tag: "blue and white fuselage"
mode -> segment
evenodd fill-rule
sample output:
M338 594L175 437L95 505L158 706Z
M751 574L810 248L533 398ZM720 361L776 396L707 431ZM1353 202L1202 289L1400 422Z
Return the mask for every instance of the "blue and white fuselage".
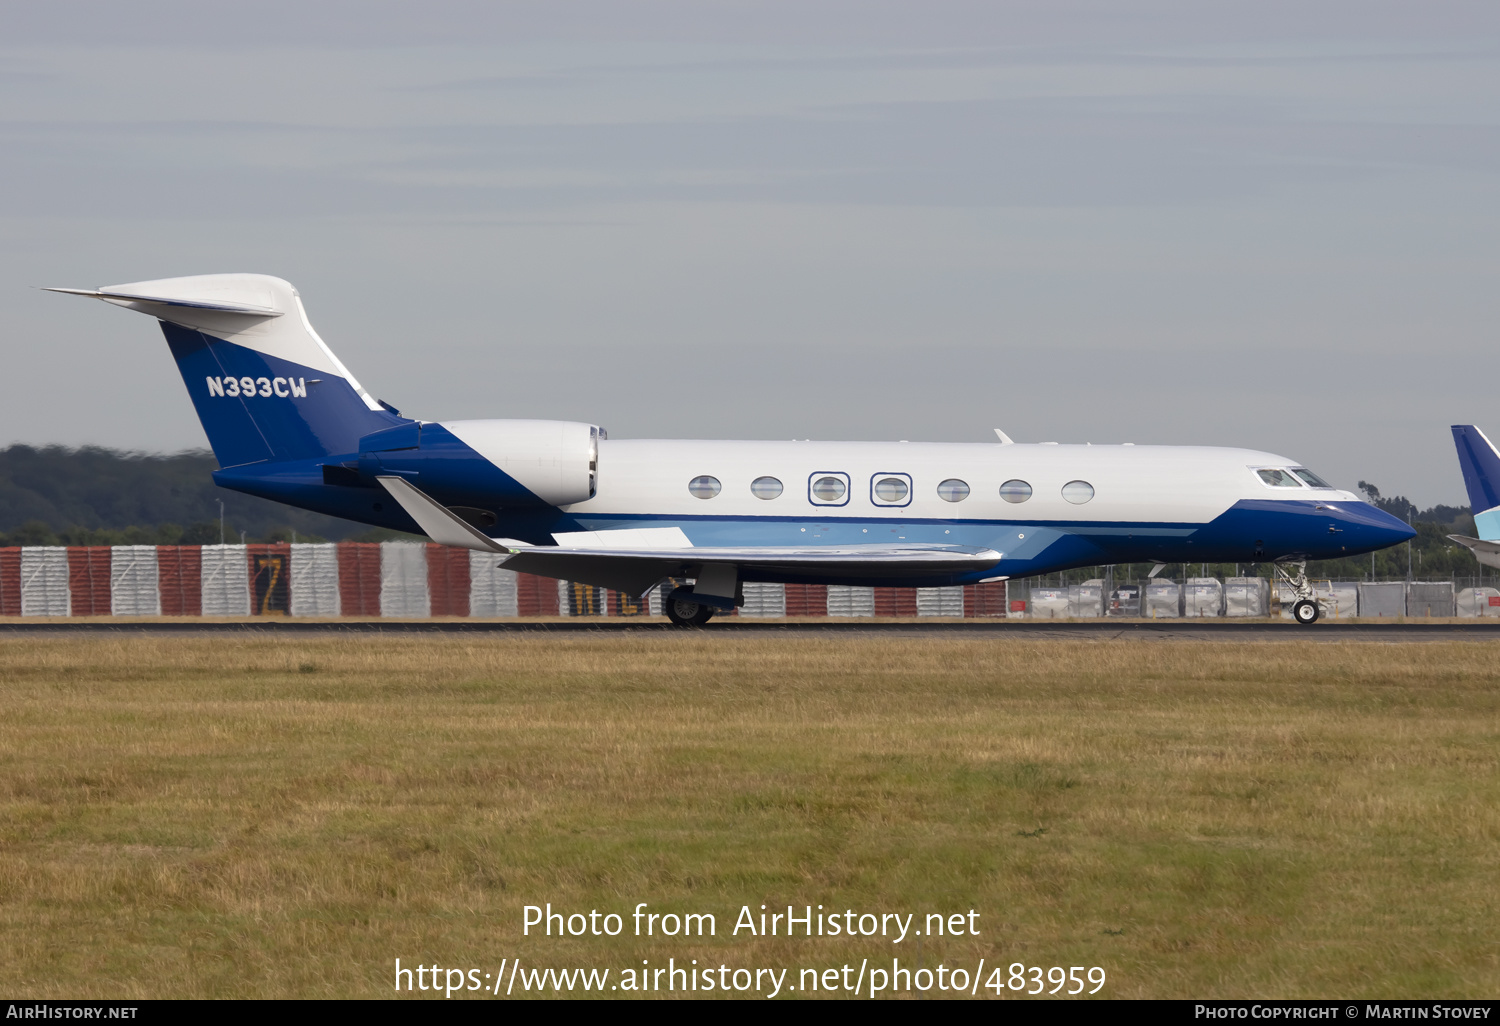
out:
M1348 493L1330 488L1267 485L1255 474L1260 468L1296 468L1296 462L1268 453L1226 448L1104 445L865 442L620 440L600 442L598 495L565 508L565 530L599 531L646 526L679 528L695 545L842 546L905 542L989 548L1004 555L998 568L1007 576L1029 576L1078 566L1133 562L1260 561L1292 556L1325 558L1387 546L1407 536L1406 527ZM848 489L837 504L820 501L813 488L831 475ZM722 483L718 494L700 500L689 492L689 482L705 475ZM757 499L751 484L767 476L783 484L780 496ZM883 502L874 489L890 479L909 486L906 496ZM970 583L995 573L978 570L933 583ZM1015 481L1010 493L1031 493L1019 503L1001 498L1001 487ZM1076 481L1073 495L1093 496L1077 503L1064 497L1064 487ZM949 483L946 493L969 492L955 502L943 497L938 486Z
M939 586L1042 574L1080 566L1134 562L1252 562L1331 558L1383 548L1412 537L1411 528L1347 492L1327 486L1294 460L1263 451L1202 447L988 443L612 440L591 424L534 420L416 421L372 399L313 331L295 290L283 280L258 275L210 275L74 291L158 317L221 467L214 479L225 487L369 524L426 534L439 541L494 551L507 567L640 592L668 575L697 578L706 601L728 604L743 581Z

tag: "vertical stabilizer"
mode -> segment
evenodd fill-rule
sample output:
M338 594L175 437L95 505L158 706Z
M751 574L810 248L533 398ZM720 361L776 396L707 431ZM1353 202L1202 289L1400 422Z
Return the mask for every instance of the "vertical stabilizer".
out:
M219 274L144 281L89 290L60 288L53 291L84 295L157 317L217 459L223 468L258 462L311 458L355 452L360 436L408 422L384 408L367 393L311 327L296 289L282 279L258 274Z
M1500 453L1479 428L1472 425L1454 425L1452 429L1459 460L1476 525L1476 532L1482 541L1500 541Z

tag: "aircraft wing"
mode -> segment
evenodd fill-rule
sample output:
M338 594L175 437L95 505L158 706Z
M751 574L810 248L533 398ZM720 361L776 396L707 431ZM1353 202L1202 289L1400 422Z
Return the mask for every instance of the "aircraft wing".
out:
M404 479L393 475L376 478L434 542L496 553L508 569L591 584L638 595L669 576L702 578L705 565L773 570L788 574L831 574L847 578L930 577L935 574L988 569L999 563L1003 554L990 549L947 545L879 545L839 547L693 547L677 528L587 532L558 536L559 546L535 546L516 541L488 537Z
M700 547L661 549L595 549L542 546L521 548L501 563L507 569L576 581L638 595L668 577L703 578L703 567L711 565L734 566L744 578L744 569L773 570L786 575L833 575L846 578L930 577L941 573L988 569L1001 561L1001 553L989 549L933 545L881 546L769 548L765 547Z

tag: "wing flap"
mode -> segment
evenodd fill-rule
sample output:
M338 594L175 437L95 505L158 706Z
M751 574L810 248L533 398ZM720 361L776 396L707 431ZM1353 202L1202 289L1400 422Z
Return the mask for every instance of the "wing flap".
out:
M878 546L840 548L704 547L638 550L544 547L523 547L501 564L507 569L576 581L638 595L668 577L700 577L705 565L731 565L737 567L742 580L747 570L790 577L888 580L901 577L924 578L992 568L1002 560L1002 554L990 549L940 545Z

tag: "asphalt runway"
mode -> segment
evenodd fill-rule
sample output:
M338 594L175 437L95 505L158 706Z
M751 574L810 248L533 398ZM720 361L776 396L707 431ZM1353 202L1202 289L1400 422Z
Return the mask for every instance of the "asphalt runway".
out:
M988 620L930 622L908 621L874 622L763 622L743 620L718 621L698 630L707 635L823 635L836 634L1087 640L1130 638L1147 640L1432 642L1442 640L1500 640L1500 620L1426 623L1326 622L1305 626L1283 621L1238 622L1221 620L1167 621L1123 621L1105 620L1051 622ZM643 620L470 621L401 621L397 620L321 621L260 620L240 622L154 621L0 622L0 635L116 635L139 634L191 636L323 636L347 634L610 635L677 634L681 629L654 618Z

